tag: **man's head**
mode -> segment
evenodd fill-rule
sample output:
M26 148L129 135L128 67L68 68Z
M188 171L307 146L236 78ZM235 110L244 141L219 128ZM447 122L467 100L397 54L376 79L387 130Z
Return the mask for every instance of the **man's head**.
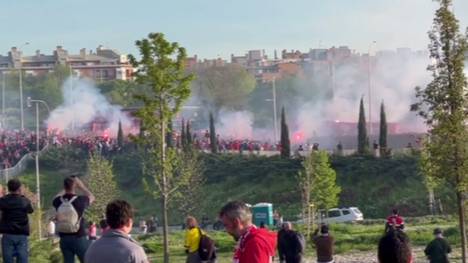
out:
M403 232L399 230L389 230L380 240L378 246L378 258L380 263L407 263L411 262L411 249L408 236Z
M198 225L196 218L192 216L188 216L186 219L186 225L188 229L196 228Z
M114 200L107 205L106 210L106 220L108 225L113 229L118 229L128 234L132 229L134 213L133 214L133 209L129 203L123 200Z
M443 233L442 229L438 228L435 228L433 232L434 236L439 237L437 236L442 236L443 234Z
M329 234L329 229L328 225L324 224L322 224L320 229L320 233L323 235Z
M69 176L64 179L64 190L67 192L74 192L75 188L75 177L73 176Z
M7 184L8 190L11 193L21 193L21 186L22 186L21 182L17 179L10 179Z
M291 222L287 221L282 224L282 228L287 231L292 230L292 226Z
M243 202L239 201L233 201L226 204L220 211L219 216L224 225L226 232L233 236L236 240L240 238L240 236L246 232L248 227L252 226L252 214L249 207Z
M399 212L398 209L394 208L393 210L392 208L392 214L394 215L398 215Z

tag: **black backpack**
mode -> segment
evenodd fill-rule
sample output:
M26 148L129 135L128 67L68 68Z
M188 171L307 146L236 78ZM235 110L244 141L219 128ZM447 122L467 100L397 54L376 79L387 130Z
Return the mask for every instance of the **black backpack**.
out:
M200 234L200 239L198 251L200 257L202 261L210 260L216 258L216 253L215 242L209 237L200 230L200 228L197 228Z

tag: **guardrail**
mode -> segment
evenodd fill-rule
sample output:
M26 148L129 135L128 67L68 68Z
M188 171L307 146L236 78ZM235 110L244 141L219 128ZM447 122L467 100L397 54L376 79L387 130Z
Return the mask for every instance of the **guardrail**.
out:
M28 161L33 160L35 152L30 152L22 157L18 163L14 166L6 169L0 170L0 181L2 181L7 182L11 177L15 177L26 170L28 162ZM46 151L49 145L50 144L46 144L39 152L39 154L41 154Z

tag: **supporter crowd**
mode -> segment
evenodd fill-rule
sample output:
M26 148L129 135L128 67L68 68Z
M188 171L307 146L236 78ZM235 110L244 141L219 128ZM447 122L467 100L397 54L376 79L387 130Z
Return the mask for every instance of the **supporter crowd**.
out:
M12 167L16 165L20 161L22 157L31 152L36 150L36 137L35 133L27 131L9 131L5 130L0 132L0 169L4 169ZM42 149L46 143L44 138L40 138L40 149Z

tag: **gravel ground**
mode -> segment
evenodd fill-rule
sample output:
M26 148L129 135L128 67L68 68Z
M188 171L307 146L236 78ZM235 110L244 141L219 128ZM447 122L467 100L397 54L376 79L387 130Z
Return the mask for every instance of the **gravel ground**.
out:
M335 263L377 263L377 252L375 251L361 252L351 252L344 255L339 255L335 256ZM414 263L428 263L428 262L423 253L424 247L414 247L413 250L413 256L415 259ZM459 257L460 253L459 249L455 249L455 250L450 256L450 262L453 263L461 262ZM315 260L309 260L305 263L315 263Z

